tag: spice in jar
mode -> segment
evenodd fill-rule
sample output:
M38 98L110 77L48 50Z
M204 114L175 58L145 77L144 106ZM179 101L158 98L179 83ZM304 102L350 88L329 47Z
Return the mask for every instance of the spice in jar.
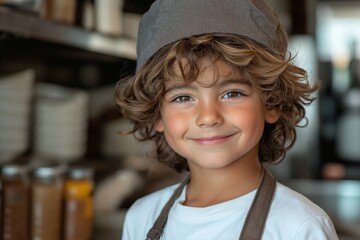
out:
M64 183L64 204L65 202L64 211L64 240L88 240L92 239L93 219L93 183L92 179L93 173L92 169L83 167L73 167L68 169L68 176Z
M34 170L34 175L32 187L32 207L31 220L32 239L37 240L57 240L61 239L62 213L63 187L63 182L62 175L64 171L64 166L50 164L48 165L40 166Z
M2 226L1 227L2 231L1 236L3 240L26 240L30 239L30 233L29 229L30 219L30 210L29 206L30 192L30 183L26 166L13 164L3 165L1 173L2 181L2 193L1 210L2 214L1 219Z

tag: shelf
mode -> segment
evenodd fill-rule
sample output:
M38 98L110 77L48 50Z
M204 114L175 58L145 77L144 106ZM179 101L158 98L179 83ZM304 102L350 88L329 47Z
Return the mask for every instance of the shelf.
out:
M133 60L136 60L136 41L134 40L121 37L111 37L76 27L63 24L47 20L36 15L13 10L0 6L0 32L5 32L14 34L18 36L66 45L97 53Z

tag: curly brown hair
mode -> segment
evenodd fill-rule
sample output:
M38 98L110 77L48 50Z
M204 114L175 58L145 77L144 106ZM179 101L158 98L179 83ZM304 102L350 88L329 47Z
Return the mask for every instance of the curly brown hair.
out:
M292 58L290 54L286 59L282 54L273 52L262 45L241 36L226 34L204 34L183 39L163 47L153 56L136 72L135 76L120 80L117 85L115 93L115 98L124 116L133 122L132 132L139 141L154 140L156 145L156 151L154 157L179 172L189 169L186 160L171 149L167 143L163 133L159 133L154 130L154 126L160 117L160 109L165 90L165 80L176 77L173 67L175 63L180 65L181 69L184 69L183 63L185 58L187 70L182 72L182 77L186 85L196 80L199 74L198 61L204 57L210 57L216 60L221 60L238 70L251 81L252 85L258 92L263 103L270 109L276 109L280 114L279 120L273 124L266 123L264 133L260 141L259 150L259 157L261 162L274 163L280 162L285 156L286 152L294 143L296 139L296 127L302 119L306 119L304 106L310 104L314 99L311 94L319 87L309 85L306 70L291 64Z

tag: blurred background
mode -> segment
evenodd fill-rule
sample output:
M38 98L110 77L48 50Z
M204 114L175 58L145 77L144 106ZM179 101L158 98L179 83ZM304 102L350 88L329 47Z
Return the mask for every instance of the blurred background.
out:
M122 117L114 101L113 94L117 81L133 74L135 69L137 28L141 15L151 6L152 0L0 0L0 156L1 172L0 225L1 239L74 239L120 239L123 219L126 210L138 197L175 182L182 178L165 167L150 160L148 156L151 143L137 143L131 135L122 135L118 132L130 130L132 125ZM318 100L307 109L308 125L297 130L298 140L282 163L269 167L279 180L307 196L326 210L333 220L341 239L360 239L360 29L360 0L299 0L295 1L267 0L283 21L289 35L289 51L296 57L293 61L307 70L311 82L320 81L322 86L315 94ZM51 226L46 225L55 215L58 221ZM82 229L80 234L75 229Z

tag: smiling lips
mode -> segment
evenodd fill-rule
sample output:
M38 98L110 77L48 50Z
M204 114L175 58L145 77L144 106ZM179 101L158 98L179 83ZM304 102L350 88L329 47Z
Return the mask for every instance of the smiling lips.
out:
M203 145L211 145L220 144L225 142L229 140L234 134L230 134L232 135L219 136L207 137L201 138L197 138L191 139L198 144Z

